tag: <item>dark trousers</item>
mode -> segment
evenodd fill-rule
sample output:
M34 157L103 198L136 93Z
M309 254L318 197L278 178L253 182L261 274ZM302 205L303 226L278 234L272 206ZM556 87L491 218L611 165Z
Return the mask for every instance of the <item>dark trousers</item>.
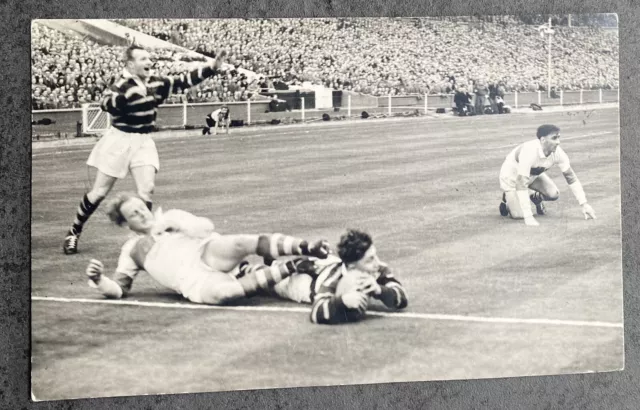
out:
M204 128L202 134L204 135L206 134L211 135L210 128L214 128L216 125L216 121L214 120L210 117L206 117L206 119L207 127Z
M456 106L458 114L458 115L462 116L466 115L464 110L466 106L467 111L467 115L474 113L474 108L472 104L466 103L457 103Z
M484 114L484 107L486 103L486 99L487 99L486 95L476 95L476 107L475 107L477 114Z

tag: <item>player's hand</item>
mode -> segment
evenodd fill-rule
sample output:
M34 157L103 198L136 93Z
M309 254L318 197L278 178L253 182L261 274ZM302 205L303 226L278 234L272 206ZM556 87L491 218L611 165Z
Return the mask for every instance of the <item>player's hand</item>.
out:
M364 293L368 295L380 295L382 291L381 287L373 276L369 275L364 275L358 279L358 288Z
M329 243L325 240L320 240L310 245L308 250L309 252L309 256L313 256L322 259L326 259L330 253L331 249Z
M350 291L341 296L343 303L347 308L357 310L361 313L365 312L368 306L368 297L364 293L357 291Z
M92 259L86 269L86 274L90 280L96 283L100 280L104 267L102 263L98 260Z
M592 219L597 219L595 213L595 212L591 206L587 203L585 203L582 207L582 211L585 217L585 220Z
M532 216L524 218L524 221L527 226L539 226L539 224L536 219Z
M392 275L391 274L391 270L386 263L382 262L380 263L380 267L378 271L381 275L386 276Z

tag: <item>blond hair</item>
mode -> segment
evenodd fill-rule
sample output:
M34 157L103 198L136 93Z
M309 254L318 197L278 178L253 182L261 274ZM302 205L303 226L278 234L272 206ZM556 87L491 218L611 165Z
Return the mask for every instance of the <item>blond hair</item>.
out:
M105 208L107 215L111 221L115 224L119 226L123 226L127 222L125 217L121 212L122 205L130 199L135 198L142 200L140 196L134 193L128 192L122 192L117 194L106 203Z

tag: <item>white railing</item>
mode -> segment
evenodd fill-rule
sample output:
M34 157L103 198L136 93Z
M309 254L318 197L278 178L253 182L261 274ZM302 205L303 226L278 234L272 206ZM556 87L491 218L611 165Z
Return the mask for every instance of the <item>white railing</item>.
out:
M454 94L386 96L377 97L377 102L358 100L358 96L346 94L339 108L308 108L308 102L302 97L293 101L292 111L267 112L270 100L252 100L240 102L215 102L164 104L159 107L157 123L160 128L197 128L205 125L205 118L209 113L223 105L229 106L232 120L240 120L247 125L269 122L273 120L280 120L284 122L307 122L320 120L323 114L343 116L350 118L360 115L360 111L366 111L370 114L391 115L417 111L423 113L432 112L438 109L450 110L453 106ZM34 126L34 132L47 132L55 128L59 132L71 134L75 132L78 121L82 121L82 127L84 134L105 130L110 124L108 113L103 112L95 103L82 108L32 111L33 120L49 118L57 123L53 126ZM527 107L534 103L543 106L554 106L596 104L619 101L619 90L590 90L558 91L556 98L549 98L546 92L516 92L506 93L504 97L505 104L515 108Z

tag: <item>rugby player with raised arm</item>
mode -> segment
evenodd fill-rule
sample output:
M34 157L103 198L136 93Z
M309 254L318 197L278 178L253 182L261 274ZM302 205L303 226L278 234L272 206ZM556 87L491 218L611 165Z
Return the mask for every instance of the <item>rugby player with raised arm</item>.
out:
M97 169L96 177L91 189L81 200L74 220L65 237L63 248L64 254L74 254L78 252L78 241L85 224L111 190L118 179L123 179L130 171L139 195L151 210L156 174L159 170L159 158L156 146L151 136L156 129L157 107L174 93L195 86L220 71L226 52L219 52L215 60L191 72L174 77L166 76L156 76L151 73L152 63L149 52L134 44L127 48L124 56L126 67L104 95L101 104L102 110L111 114L111 126L95 145L86 164Z

